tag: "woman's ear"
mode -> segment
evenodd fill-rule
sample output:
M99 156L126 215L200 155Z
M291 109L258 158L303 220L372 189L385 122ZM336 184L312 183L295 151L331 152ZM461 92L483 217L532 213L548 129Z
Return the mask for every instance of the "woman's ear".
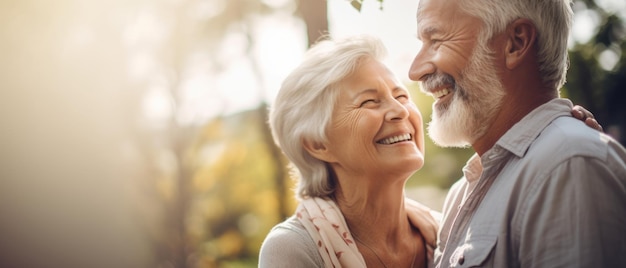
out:
M509 69L514 69L522 63L526 59L533 54L534 49L537 36L536 28L532 21L528 19L517 19L510 24L507 29L507 41L505 57L506 61L506 67Z
M310 154L314 157L322 161L329 162L333 162L334 158L332 154L328 149L324 143L307 139L303 139L302 143L304 147L307 151Z

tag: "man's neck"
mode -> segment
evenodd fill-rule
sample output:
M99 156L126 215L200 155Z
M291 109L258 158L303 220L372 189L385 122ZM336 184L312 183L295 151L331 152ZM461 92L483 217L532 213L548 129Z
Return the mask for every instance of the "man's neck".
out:
M503 103L493 122L487 131L483 136L472 143L473 149L481 156L495 145L496 142L511 128L533 110L542 105L558 97L556 91L539 94L535 94L531 97L517 96L513 96L509 95L503 99ZM524 93L527 95L531 95L533 93Z

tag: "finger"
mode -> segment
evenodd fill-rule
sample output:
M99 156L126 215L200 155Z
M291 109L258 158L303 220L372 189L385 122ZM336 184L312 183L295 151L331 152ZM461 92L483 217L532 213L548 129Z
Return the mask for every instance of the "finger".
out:
M584 122L585 122L586 125L597 130L601 132L603 132L603 128L602 127L594 118L586 118Z
M593 114L588 110L583 107L584 106L577 105L573 108L579 111L583 114L583 117L581 117L585 119L588 118L595 118Z
M432 223L427 219L429 215L428 214L418 213L409 209L407 212L409 219L413 225L419 229L419 231L424 238L425 242L429 245L436 245L437 227L432 225Z
M580 108L580 106L576 107L575 106L572 110L572 114L576 119L584 121L589 117L587 113ZM593 115L590 117L593 118Z
M429 260L433 260L434 258L434 249L436 246L427 245L426 247L427 259Z
M572 115L576 118L584 121L586 118L586 116L584 112L578 109L576 108L578 107L574 107L574 108L571 112Z
M407 204L408 206L418 210L429 215L429 217L424 217L425 221L426 221L436 229L438 228L440 221L440 213L431 209L427 206L414 200L408 199L406 200L408 200Z

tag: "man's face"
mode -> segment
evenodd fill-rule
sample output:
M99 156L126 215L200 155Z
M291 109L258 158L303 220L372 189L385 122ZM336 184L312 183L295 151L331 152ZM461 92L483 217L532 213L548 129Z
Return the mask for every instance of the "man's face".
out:
M503 90L487 46L489 44L481 44L478 39L482 23L479 19L468 15L461 11L456 0L421 0L418 14L418 36L423 44L413 63L409 72L409 77L413 80L422 82L421 89L424 93L430 94L436 99L433 105L433 117L428 129L431 137L436 143L442 146L451 146L462 147L470 145L484 135L492 121L504 94Z

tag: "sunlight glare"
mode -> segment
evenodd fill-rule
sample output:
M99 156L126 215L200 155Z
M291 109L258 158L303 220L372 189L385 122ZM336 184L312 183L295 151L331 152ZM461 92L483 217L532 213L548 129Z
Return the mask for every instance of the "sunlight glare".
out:
M569 41L574 41L580 43L585 43L589 41L593 36L595 28L599 25L599 16L595 11L591 10L582 10L574 14L574 22L572 28L571 37L569 37L574 39ZM575 42L569 42L570 46Z
M293 1L287 0L261 0L261 2L271 7L271 8L278 9L283 7L289 4L293 4Z
M600 54L598 58L598 61L600 65L604 70L609 71L613 70L616 65L619 61L621 51L618 46L618 48L616 49L610 48L606 49L602 52Z
M328 9L329 29L332 35L338 37L354 34L363 33L372 34L380 37L388 50L388 64L392 71L402 80L408 82L408 71L411 63L421 44L418 41L416 37L416 21L415 17L417 8L417 1L411 0L397 0L393 1L384 1L381 11L379 1L364 1L361 11L360 13L343 1L328 1Z
M207 20L212 18L220 14L225 10L226 6L226 0L214 0L210 1L198 1L193 3L194 7L189 9L189 13L190 17L200 20Z
M258 58L261 67L261 71L264 78L263 85L260 85L259 92L266 102L271 103L279 90L283 79L296 67L306 50L306 43L301 40L306 40L306 27L301 20L295 18L290 14L277 14L276 16L265 18L259 21L255 30L257 43L255 49L255 54Z
M604 9L610 13L615 13L623 19L626 19L626 7L626 1L622 0L596 0L596 4ZM618 11L622 11L621 13Z
M123 32L123 39L128 47L145 46L151 44L161 44L166 37L168 28L165 22L159 20L157 16L153 11L147 8L140 11L136 17L134 22L130 23Z
M158 126L162 126L166 120L172 116L173 108L173 103L170 96L167 94L167 90L161 86L157 85L153 85L147 92L144 98L142 103L142 107L143 113L150 123Z
M223 96L221 91L217 90L216 81L220 78L208 74L208 72L203 72L202 68L190 73L189 78L186 78L181 86L180 104L176 118L177 122L181 125L200 125L205 123L207 119L220 114L225 110L226 105L223 101Z
M154 73L158 65L153 55L165 38L169 30L166 23L157 19L156 15L153 10L147 8L140 11L136 16L123 31L123 41L130 52L127 62L127 72L130 78L136 81L140 81L147 78Z

